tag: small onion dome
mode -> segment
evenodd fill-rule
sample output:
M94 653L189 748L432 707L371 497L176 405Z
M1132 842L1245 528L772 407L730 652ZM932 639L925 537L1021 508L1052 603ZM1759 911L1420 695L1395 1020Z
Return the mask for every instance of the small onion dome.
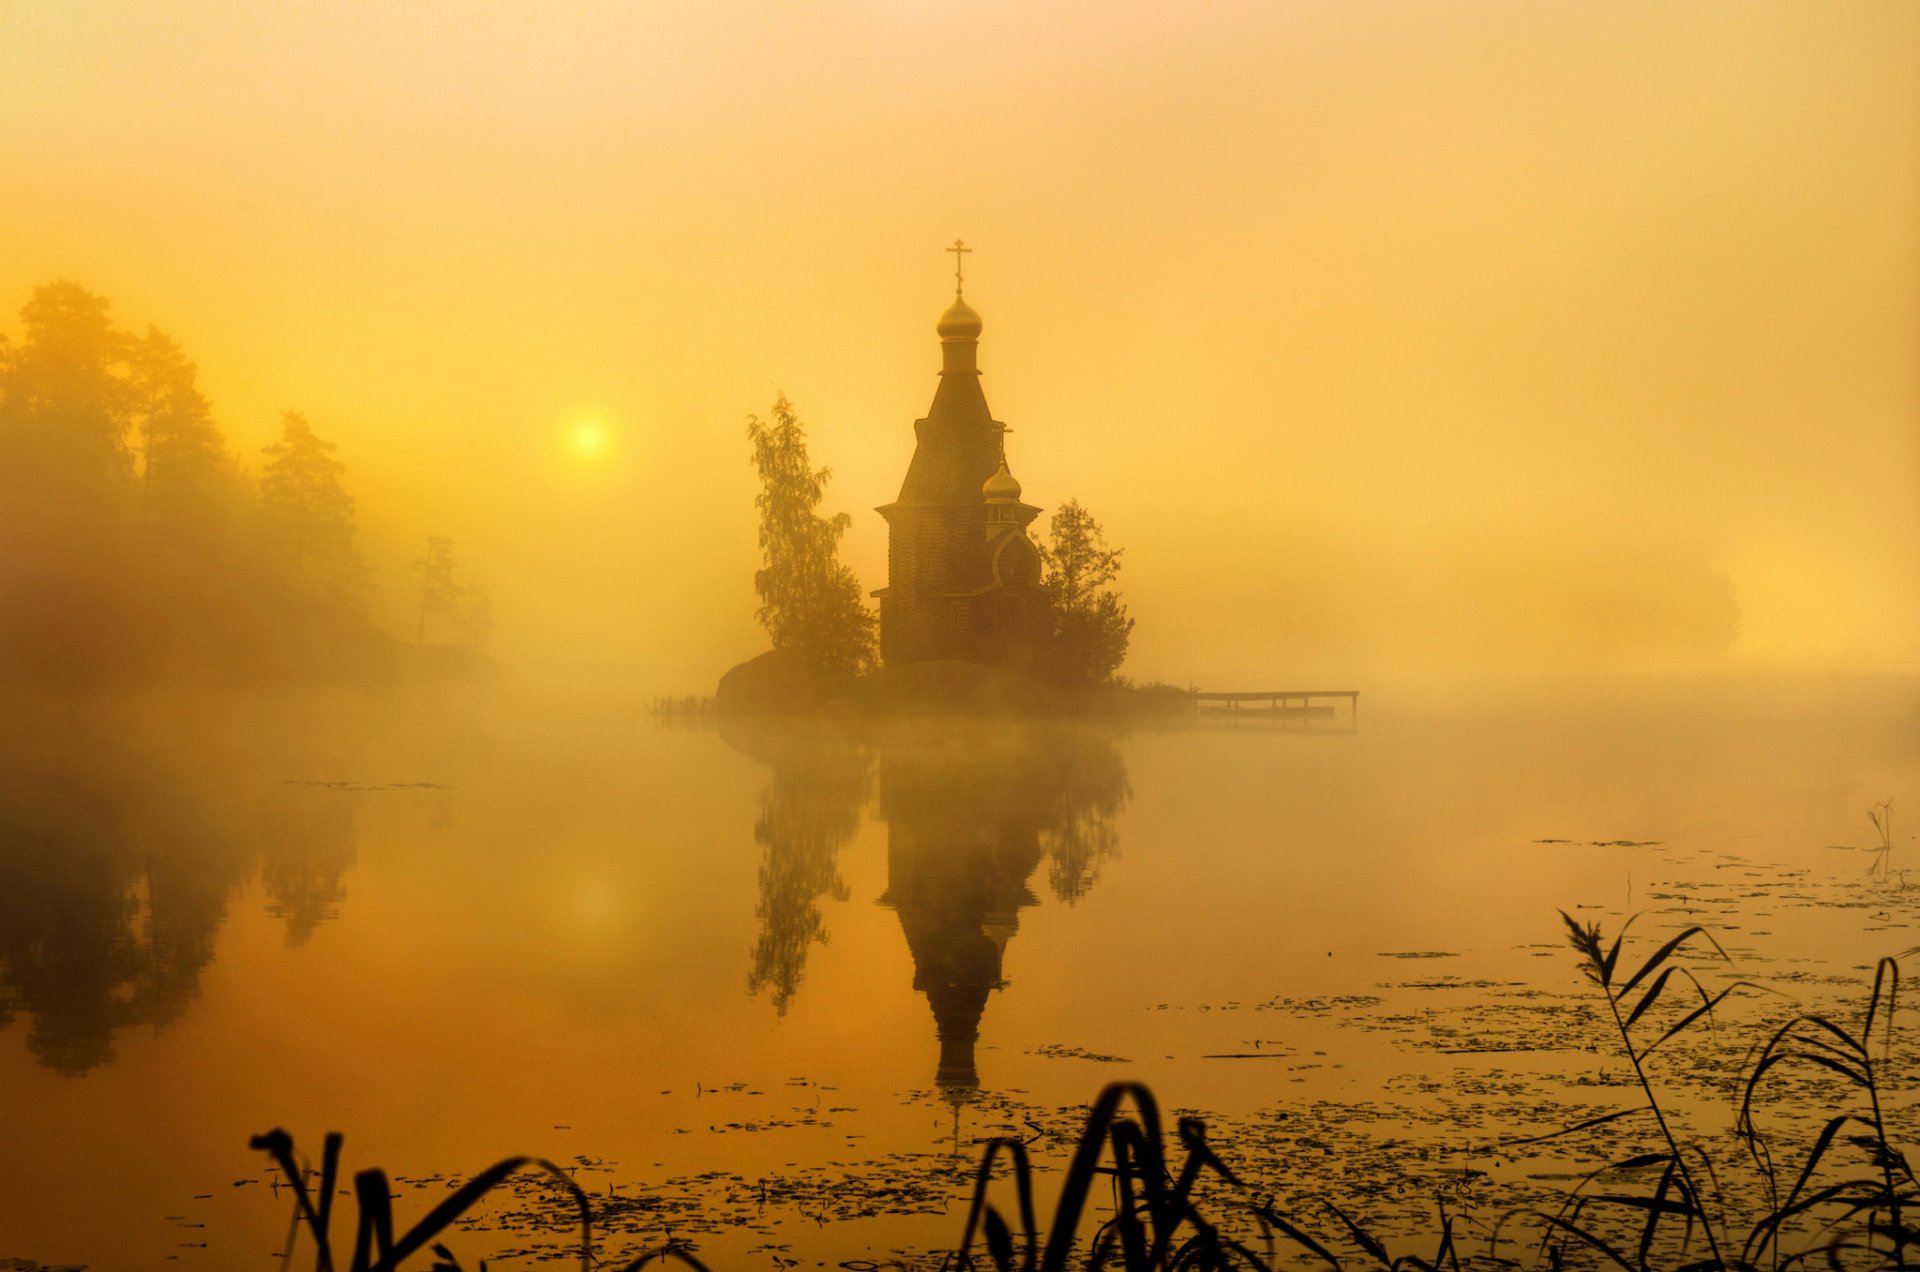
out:
M957 298L939 319L936 329L942 340L978 340L982 330L982 319L962 298Z
M988 502L1018 502L1022 492L1022 487L1012 475L1004 459L1002 459L999 468L983 485L983 495Z

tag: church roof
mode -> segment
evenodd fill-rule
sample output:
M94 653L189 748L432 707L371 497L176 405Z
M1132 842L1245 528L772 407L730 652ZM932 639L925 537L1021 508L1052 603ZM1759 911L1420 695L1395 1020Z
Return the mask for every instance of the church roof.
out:
M977 340L984 328L979 314L966 304L963 298L957 295L955 301L941 317L935 331L945 340Z
M1000 425L992 418L982 390L975 360L980 323L978 315L958 298L936 326L942 338L943 370L928 416L916 422L916 448L898 497L898 505L979 504L984 501L983 486L1001 466Z
M1020 483L1012 476L1003 454L1001 461L996 471L983 486L983 497L990 502L1018 502L1022 491Z

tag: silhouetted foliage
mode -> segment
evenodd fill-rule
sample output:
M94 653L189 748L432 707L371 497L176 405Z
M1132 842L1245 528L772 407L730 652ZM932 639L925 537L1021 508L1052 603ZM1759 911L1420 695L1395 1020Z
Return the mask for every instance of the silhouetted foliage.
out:
M1158 1104L1150 1089L1142 1083L1111 1083L1093 1103L1058 1190L1049 1230L1037 1224L1032 1171L1025 1140L1013 1137L994 1137L984 1148L960 1245L941 1268L991 1267L997 1272L1067 1272L1068 1268L1118 1268L1128 1272L1218 1272L1241 1268L1264 1272L1272 1265L1198 1209L1194 1194L1204 1175L1232 1189L1231 1209L1258 1218L1269 1232L1276 1227L1305 1249L1339 1269L1332 1254L1253 1196L1209 1144L1205 1122L1194 1116L1179 1116L1174 1135L1185 1155L1177 1164L1169 1156ZM989 1201L996 1159L1004 1154L1011 1164L1009 1183L1018 1204L1011 1220ZM1434 1270L1445 1264L1452 1243L1444 1237L1433 1263L1406 1259L1409 1266ZM1089 1218L1110 1207L1110 1213L1082 1237ZM1387 1259L1383 1250L1378 1261L1391 1271L1403 1265ZM1123 1101L1134 1106L1131 1117L1122 1113ZM986 1246L976 1263L975 1240Z
M4 367L4 393L0 393L0 468L28 484L51 485L61 497L104 501L123 489L131 474L131 455L127 447L127 386L116 370L129 353L129 340L110 325L107 300L63 280L37 288L21 311L24 340L10 351Z
M365 619L367 573L353 547L353 508L332 443L319 438L300 414L289 412L255 484L229 455L191 358L174 340L152 326L137 338L113 327L107 300L69 282L37 287L22 310L19 342L0 339L0 599L0 678L69 684L182 674L240 680L389 675L396 668L396 644ZM476 644L491 621L484 597L471 589L461 605L460 623Z
M212 419L210 405L197 386L197 369L175 342L151 326L144 337L128 342L129 374L127 383L130 424L140 455L140 523L148 537L167 544L209 529L216 516L216 491L224 465L224 442Z
M313 1242L316 1272L335 1272L332 1219L337 1195L352 1196L357 1213L348 1272L393 1272L411 1256L424 1250L436 1255L435 1272L458 1272L460 1266L449 1249L434 1239L513 1175L529 1168L557 1184L579 1222L582 1270L592 1267L591 1205L567 1171L546 1159L522 1156L499 1161L463 1182L411 1227L397 1232L392 1181L379 1167L356 1172L350 1193L338 1175L344 1137L336 1132L325 1137L319 1171L307 1170L297 1160L291 1135L277 1128L250 1139L250 1147L269 1154L295 1201L295 1233L303 1229Z
M0 368L0 598L0 667L58 679L86 678L112 661L114 652L132 643L140 618L125 599L138 574L131 559L126 499L131 467L125 440L124 386L116 373L126 342L111 328L104 299L63 281L38 288L21 311L23 340L5 348Z
M862 603L858 579L837 558L838 541L852 522L845 512L826 519L815 512L832 472L811 469L803 426L783 393L775 400L768 422L749 415L746 430L753 449L752 460L762 486L755 503L760 515L759 541L765 562L753 580L761 603L756 616L770 634L775 649L794 653L816 670L831 673L855 673L871 667L878 653L874 618Z
M476 583L458 581L451 539L445 536L428 535L426 554L411 565L420 575L419 614L415 643L424 644L429 619L440 619L439 627L458 643L477 649L485 645L491 633L493 618L490 598L485 589Z
M340 480L344 465L334 457L336 445L317 436L302 412L288 411L283 413L281 439L263 449L268 459L260 477L262 526L267 540L288 565L294 576L315 594L325 599L357 605L363 601L365 570L353 546L354 529L353 502Z
M451 540L445 536L428 535L426 555L412 564L420 572L421 578L417 643L423 643L427 619L436 616L457 627L462 623L461 590L455 582Z
M1050 518L1050 541L1039 546L1044 568L1042 583L1053 603L1050 657L1051 670L1059 679L1079 685L1110 682L1125 658L1133 623L1112 584L1118 573L1122 549L1107 548L1099 523L1076 501L1068 501Z

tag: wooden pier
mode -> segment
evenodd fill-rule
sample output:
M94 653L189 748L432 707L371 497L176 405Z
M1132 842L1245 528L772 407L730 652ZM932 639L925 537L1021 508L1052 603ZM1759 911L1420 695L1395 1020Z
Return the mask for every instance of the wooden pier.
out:
M1345 714L1351 728L1357 730L1358 690L1287 690L1281 691L1214 692L1193 691L1197 714L1234 720L1245 719L1300 720L1333 719L1341 714L1333 700L1345 699L1347 708Z

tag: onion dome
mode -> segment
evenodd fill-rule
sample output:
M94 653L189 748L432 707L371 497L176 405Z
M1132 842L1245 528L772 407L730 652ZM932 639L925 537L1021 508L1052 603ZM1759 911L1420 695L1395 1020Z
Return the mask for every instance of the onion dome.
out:
M962 298L957 298L939 319L936 330L943 341L978 340L982 330L982 319Z
M1003 457L997 470L983 485L982 492L987 502L1017 502L1022 494L1022 486L1012 475Z

